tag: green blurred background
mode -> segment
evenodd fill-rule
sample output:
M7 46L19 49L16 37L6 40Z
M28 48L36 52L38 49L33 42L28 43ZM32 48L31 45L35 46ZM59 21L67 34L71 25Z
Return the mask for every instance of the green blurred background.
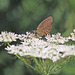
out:
M10 31L18 33L25 33L27 31L35 30L39 23L46 18L50 16L54 17L53 18L52 28L51 33L52 34L59 32L62 33L63 36L68 36L71 31L72 33L72 31L75 27L75 0L0 0L0 32L3 31ZM4 50L4 46L0 47L0 75L36 75L36 74L32 69L26 68L26 67L23 62L22 62L18 59L13 56L14 55L10 55L7 53L8 52ZM75 61L70 61L59 73L59 75L75 75Z

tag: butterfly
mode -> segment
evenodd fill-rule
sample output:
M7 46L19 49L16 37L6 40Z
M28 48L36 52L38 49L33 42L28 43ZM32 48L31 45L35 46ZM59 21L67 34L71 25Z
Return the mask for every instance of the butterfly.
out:
M53 20L53 18L51 16L49 17L44 20L37 26L36 30L34 30L34 32L36 35L42 37L40 36L45 36L50 33L52 26L51 24Z

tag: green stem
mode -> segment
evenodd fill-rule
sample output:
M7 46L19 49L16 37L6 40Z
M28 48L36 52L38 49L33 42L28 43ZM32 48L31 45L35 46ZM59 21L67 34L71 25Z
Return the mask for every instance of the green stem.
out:
M19 59L23 61L23 62L34 70L36 70L36 69L26 62L24 58L22 58L18 55L16 55ZM7 41L8 46L10 46L10 45Z
M54 63L55 64L51 67L50 68L48 71L47 75L49 75L51 71L54 67L56 64Z
M27 65L31 68L36 71L36 69L26 62L25 59L20 57L21 56L15 55Z
M36 68L38 72L41 72L39 73L44 75L45 71L42 66L38 61L38 59L34 57L33 59L37 67L38 68ZM41 61L41 63L42 63L42 62Z
M3 42L0 46L2 46L4 44Z
M38 65L39 68L41 68L41 66L38 62L36 58L34 57L33 59L36 65Z
M63 67L65 67L62 65L66 65L69 61L69 60L71 57L70 55L63 63L56 67L57 68L53 70L52 73L53 73L62 68Z
M10 45L7 41L8 46L10 46Z

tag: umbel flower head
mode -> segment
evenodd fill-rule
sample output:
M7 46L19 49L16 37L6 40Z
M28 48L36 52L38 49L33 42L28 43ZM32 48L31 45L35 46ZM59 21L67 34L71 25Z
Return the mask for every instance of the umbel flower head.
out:
M70 33L71 35L70 40L71 38L74 42L75 40L75 28L72 33Z
M16 41L17 37L18 39L17 34L11 32L3 31L5 32L1 32L0 37L0 42L9 42Z
M41 38L36 38L35 34L28 32L25 33L27 34L20 34L18 35L17 33L17 38L23 41L24 42L20 42L22 43L18 45L11 45L6 47L8 48L4 48L9 52L7 53L16 55L17 54L21 56L31 56L40 58L44 59L48 58L52 60L54 62L58 60L67 56L74 55L75 57L75 45L64 45L64 43L69 41L70 38L71 40L75 41L75 37L73 36L75 36L75 32L73 32L73 34L69 37L62 37L60 33L54 34L51 36L52 35L48 35L44 38L46 38L46 40L41 39L43 38L39 39ZM54 42L58 42L62 44L58 45Z

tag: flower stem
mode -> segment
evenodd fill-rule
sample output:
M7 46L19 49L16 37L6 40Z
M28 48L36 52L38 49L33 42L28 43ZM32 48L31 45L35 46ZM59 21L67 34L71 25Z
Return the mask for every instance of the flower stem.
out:
M71 56L69 56L66 60L54 69L55 70L51 69L53 70L52 73L56 72L57 71L63 67L65 67L62 65L66 65L70 60Z
M36 70L36 69L26 62L24 58L22 58L18 55L15 55L27 65L34 70Z

